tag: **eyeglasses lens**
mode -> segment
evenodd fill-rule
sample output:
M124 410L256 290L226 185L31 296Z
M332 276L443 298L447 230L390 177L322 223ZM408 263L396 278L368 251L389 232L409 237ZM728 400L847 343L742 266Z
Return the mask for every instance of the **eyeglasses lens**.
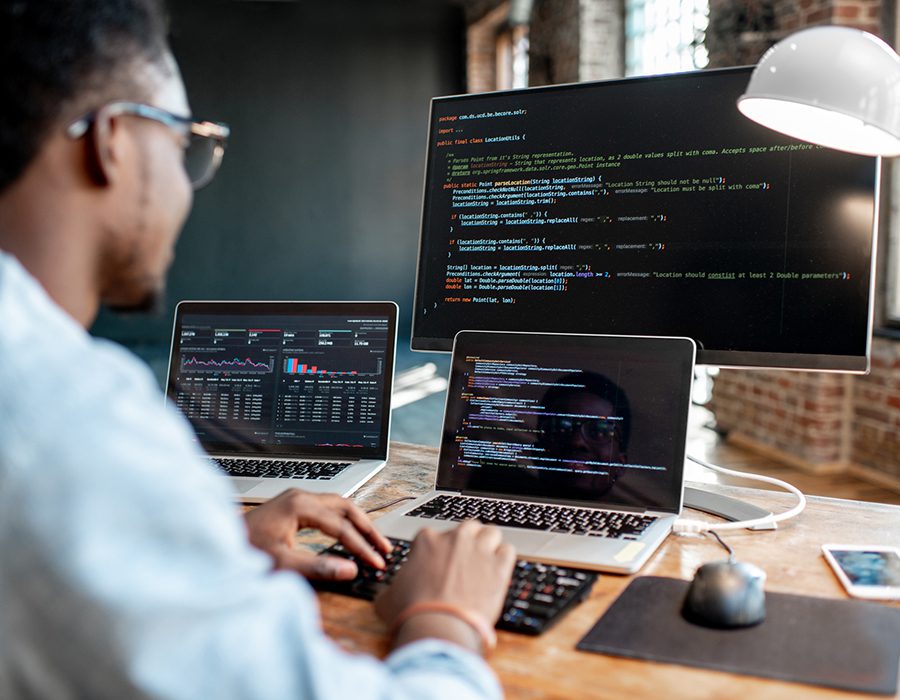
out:
M196 189L210 182L218 164L219 156L218 150L220 147L215 139L194 134L191 134L184 155L184 167L192 184Z
M544 430L556 439L567 439L577 430L583 438L596 442L611 441L615 435L616 426L611 423L601 419L585 420L581 421L564 418L553 418L546 422Z

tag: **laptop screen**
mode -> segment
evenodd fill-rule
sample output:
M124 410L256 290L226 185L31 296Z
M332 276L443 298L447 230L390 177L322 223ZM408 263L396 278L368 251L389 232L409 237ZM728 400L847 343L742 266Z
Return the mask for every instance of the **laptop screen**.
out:
M672 512L680 510L687 425L695 348L691 339L515 333L462 332L456 336L439 465L438 488L472 493L596 506L625 507Z
M393 302L183 302L177 307L169 368L167 395L190 421L202 446L210 453L219 454L351 458L385 458L387 450L397 308Z

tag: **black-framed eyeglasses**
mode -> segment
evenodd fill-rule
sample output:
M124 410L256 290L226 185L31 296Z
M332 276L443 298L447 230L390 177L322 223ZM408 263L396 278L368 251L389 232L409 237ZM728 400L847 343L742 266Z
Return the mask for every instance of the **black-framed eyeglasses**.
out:
M599 443L608 443L617 437L618 426L616 422L603 418L584 418L580 419L561 416L551 416L541 421L541 429L550 437L556 439L569 439L577 430L582 438L590 442Z
M184 138L184 167L193 188L197 190L208 184L213 178L221 163L231 128L222 123L206 121L195 121L146 104L122 101L110 103L104 107L111 116L130 115L159 122L167 126ZM77 139L85 135L96 118L97 110L85 115L73 122L67 127L66 132L70 138Z

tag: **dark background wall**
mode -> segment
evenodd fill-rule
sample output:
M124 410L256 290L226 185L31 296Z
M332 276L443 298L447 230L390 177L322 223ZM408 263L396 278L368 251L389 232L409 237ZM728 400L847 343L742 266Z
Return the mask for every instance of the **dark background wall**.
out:
M401 336L408 336L415 274L429 101L432 96L463 92L463 10L447 3L416 0L338 0L328 3L215 0L170 0L173 50L181 66L195 116L224 121L233 128L223 166L213 184L197 194L170 273L167 306L159 316L126 318L103 312L92 332L126 343L158 368L165 360L174 304L181 299L392 299L401 305Z

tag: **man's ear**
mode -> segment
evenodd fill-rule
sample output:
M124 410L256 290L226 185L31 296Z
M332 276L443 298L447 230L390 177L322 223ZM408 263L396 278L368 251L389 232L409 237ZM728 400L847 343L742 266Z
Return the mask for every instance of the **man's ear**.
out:
M119 119L110 115L108 110L104 107L97 112L85 139L86 147L86 160L90 178L99 186L107 186L116 181L121 169L121 147L118 142L121 137Z

